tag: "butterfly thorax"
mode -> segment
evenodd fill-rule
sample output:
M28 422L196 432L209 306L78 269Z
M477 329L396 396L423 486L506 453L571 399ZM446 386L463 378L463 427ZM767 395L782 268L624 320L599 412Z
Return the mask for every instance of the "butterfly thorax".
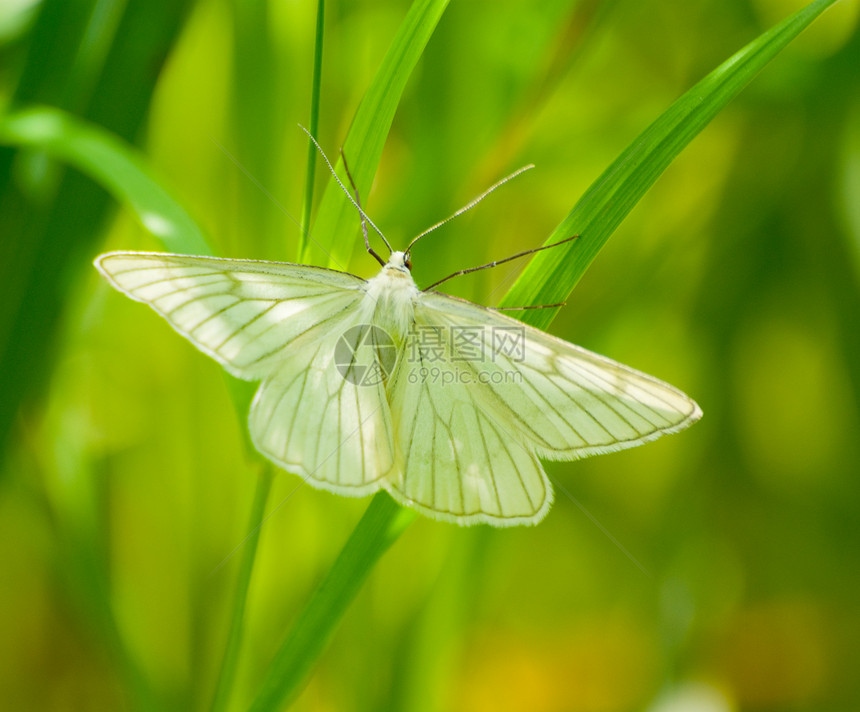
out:
M404 253L395 251L380 272L367 282L365 301L366 313L373 324L385 330L398 344L404 340L413 321L414 303L420 293L406 264Z

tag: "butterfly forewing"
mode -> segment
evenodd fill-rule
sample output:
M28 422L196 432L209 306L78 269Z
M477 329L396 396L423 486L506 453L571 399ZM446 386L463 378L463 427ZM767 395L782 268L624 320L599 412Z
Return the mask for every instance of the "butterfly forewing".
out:
M95 264L114 286L134 299L147 303L201 350L218 360L236 376L249 380L262 379L271 373L287 345L303 334L353 310L362 299L364 281L351 275L330 270L292 264L153 253L117 253L102 255Z
M674 387L650 376L566 342L493 311L446 295L432 293L423 295L416 309L416 318L446 330L462 372L471 373L477 398L541 455L553 459L577 458L634 446L686 427L699 418L701 413L695 402ZM460 331L470 334L471 353L480 352L478 358L467 358L457 354L456 334Z

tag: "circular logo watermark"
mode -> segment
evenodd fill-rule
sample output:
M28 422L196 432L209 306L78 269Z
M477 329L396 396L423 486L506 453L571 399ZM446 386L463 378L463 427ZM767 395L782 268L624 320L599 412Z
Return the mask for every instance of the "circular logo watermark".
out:
M337 369L345 380L357 386L376 386L385 381L394 369L397 354L394 342L390 335L378 326L362 324L350 328L341 335L336 344L334 358Z

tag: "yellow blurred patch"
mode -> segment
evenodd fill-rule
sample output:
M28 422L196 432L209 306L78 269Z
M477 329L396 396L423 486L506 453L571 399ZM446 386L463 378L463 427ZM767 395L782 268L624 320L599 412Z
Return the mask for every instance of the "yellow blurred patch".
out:
M849 387L843 364L839 362L832 327L820 315L827 312L823 307L816 310L819 314L814 324L811 316L788 320L785 303L751 313L740 332L733 365L735 396L741 445L750 463L750 469L766 486L790 490L816 485L833 473L839 464L851 413L846 397Z
M480 637L468 654L462 666L462 676L455 688L458 693L450 709L474 712L504 712L508 711L553 712L567 710L582 712L612 712L637 708L648 698L655 674L654 665L656 657L653 641L634 622L615 619L595 619L581 628L545 632L542 638L527 638L519 631L489 633Z

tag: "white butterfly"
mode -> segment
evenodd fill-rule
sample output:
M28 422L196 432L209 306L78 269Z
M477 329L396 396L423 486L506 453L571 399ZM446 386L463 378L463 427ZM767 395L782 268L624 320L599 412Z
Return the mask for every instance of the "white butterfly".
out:
M254 446L277 466L300 475L313 486L347 496L364 496L383 487L398 502L433 518L463 525L486 523L497 526L538 523L552 503L552 488L538 459L574 459L635 446L690 426L702 415L697 403L670 385L484 307L433 291L420 291L413 281L408 251L393 251L379 273L369 281L335 270L285 263L138 252L113 252L97 257L96 266L115 288L149 305L186 338L240 379L262 381L250 409L249 428Z

